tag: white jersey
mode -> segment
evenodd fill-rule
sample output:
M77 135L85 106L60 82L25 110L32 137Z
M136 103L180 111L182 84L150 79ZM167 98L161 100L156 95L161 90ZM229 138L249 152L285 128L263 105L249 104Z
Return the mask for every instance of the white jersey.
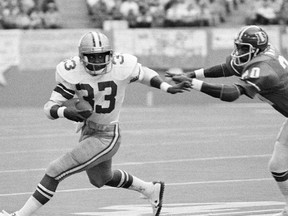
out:
M127 54L120 54L114 56L112 63L112 67L111 71L102 75L94 76L89 75L86 71L78 56L64 61L57 65L56 76L56 80L58 84L52 93L50 100L60 105L65 101L74 97L82 98L88 101L93 107L93 114L88 119L88 121L92 121L99 124L108 124L118 122L119 118L120 110L124 101L125 91L129 83L136 81L142 81L145 73L141 64L138 63L135 56ZM157 73L149 69L145 69L145 71L152 71L149 76L154 77Z

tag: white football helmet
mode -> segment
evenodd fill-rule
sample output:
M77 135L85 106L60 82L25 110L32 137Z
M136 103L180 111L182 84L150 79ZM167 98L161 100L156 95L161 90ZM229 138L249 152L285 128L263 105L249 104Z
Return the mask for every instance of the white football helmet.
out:
M93 76L100 75L106 73L110 71L112 67L112 62L111 64L113 52L109 40L103 33L94 31L92 32L87 33L80 38L78 49L79 47L79 56L81 61L85 67L86 71L91 75Z

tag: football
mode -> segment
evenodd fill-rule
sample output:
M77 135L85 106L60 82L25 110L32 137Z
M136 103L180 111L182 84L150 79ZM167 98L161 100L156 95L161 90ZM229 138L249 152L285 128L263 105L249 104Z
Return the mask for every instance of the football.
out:
M93 109L89 102L81 98L75 98L68 100L64 102L62 106L70 107L74 107L79 110L88 110L93 111Z

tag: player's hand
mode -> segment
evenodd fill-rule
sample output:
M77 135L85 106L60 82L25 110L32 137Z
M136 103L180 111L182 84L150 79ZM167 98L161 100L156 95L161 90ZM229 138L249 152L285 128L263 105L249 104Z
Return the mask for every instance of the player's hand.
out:
M185 75L175 75L177 76L173 76L172 79L175 83L187 82L191 83L192 81L192 79Z
M167 72L166 70L165 77L170 78L174 77L175 76L183 75L184 73L182 69L180 68L170 68L170 70L169 68Z
M167 92L172 94L181 93L185 91L190 91L192 87L192 86L191 82L187 81L184 81L168 88L167 91Z
M66 109L65 107L64 113L64 117L70 120L77 122L82 122L88 118L92 115L92 111L90 110L79 110L74 108L68 107Z

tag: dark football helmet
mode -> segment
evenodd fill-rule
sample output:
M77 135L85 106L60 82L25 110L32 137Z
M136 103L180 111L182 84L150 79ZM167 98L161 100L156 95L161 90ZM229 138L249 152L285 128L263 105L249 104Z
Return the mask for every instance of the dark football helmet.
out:
M103 33L94 31L96 32L90 32L86 34L80 39L79 44L79 56L81 61L85 67L86 70L89 74L94 76L97 75L103 74L109 72L112 66L111 60L112 60L113 51L111 47L109 39Z
M266 50L268 46L268 36L266 32L261 28L257 26L253 25L243 27L238 34L234 42L235 46L234 50L231 54L233 63L238 66L243 66L249 62L256 56Z

